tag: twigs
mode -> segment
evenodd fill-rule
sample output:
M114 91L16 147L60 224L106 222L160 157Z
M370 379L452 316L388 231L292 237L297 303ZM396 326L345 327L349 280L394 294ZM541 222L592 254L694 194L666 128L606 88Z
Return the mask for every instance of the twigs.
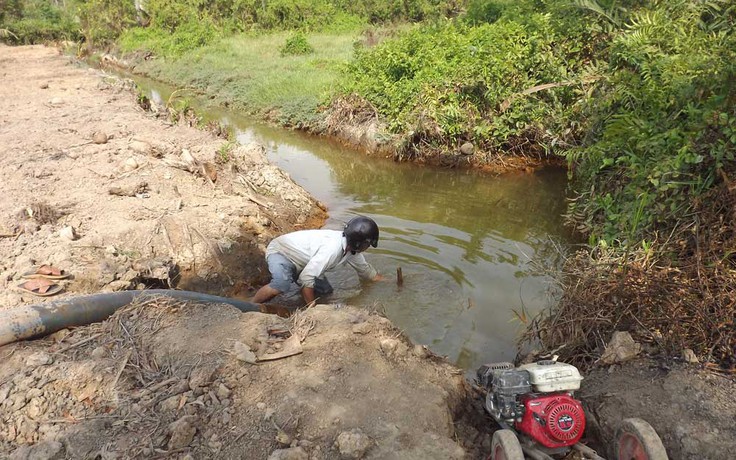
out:
M736 290L731 288L734 279L713 282L717 277L713 270L704 265L672 267L658 265L651 255L636 252L621 256L614 253L600 253L591 262L585 250L568 260L564 277L564 293L557 307L532 320L520 342L541 344L543 350L560 349L561 359L584 368L598 358L606 341L618 330L628 331L639 341L656 345L656 349L678 357L684 348L690 348L703 360L720 362L726 369L733 358L736 330L733 326L736 309ZM708 271L698 276L697 270Z
M103 334L101 333L97 333L85 339L79 341L73 344L67 346L55 352L56 354L60 354L80 346L93 340L101 336Z
M114 390L127 363L132 353L132 350L129 350L126 354L111 384L109 388L111 392L114 391Z
M292 335L298 335L300 342L304 341L312 330L316 327L316 321L307 314L306 310L299 310L291 316L291 328L290 328Z

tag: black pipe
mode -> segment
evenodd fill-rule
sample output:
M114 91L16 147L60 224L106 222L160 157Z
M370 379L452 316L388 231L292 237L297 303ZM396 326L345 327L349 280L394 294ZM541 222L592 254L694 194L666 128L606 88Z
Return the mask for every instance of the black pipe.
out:
M104 293L63 299L6 310L0 310L0 346L20 340L42 337L65 328L86 325L106 319L118 309L135 301L142 301L158 296L164 296L180 300L210 303L225 303L233 306L244 312L260 312L259 304L189 291L153 289L151 290L139 290Z

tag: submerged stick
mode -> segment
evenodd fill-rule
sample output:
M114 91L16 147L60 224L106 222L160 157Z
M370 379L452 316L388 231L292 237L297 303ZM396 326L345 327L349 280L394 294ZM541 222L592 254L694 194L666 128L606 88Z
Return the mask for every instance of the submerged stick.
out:
M403 278L402 269L401 267L397 267L396 274L397 272L397 284L398 286L402 286L403 284Z

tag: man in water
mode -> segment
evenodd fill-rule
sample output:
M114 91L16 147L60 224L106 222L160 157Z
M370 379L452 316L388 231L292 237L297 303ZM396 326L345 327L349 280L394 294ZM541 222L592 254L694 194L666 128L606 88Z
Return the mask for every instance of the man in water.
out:
M361 278L379 281L384 279L365 259L362 253L371 246L377 247L379 236L379 229L375 221L368 217L358 216L350 220L342 230L306 230L289 233L278 237L271 241L266 250L266 258L272 279L270 283L260 288L251 300L255 303L263 303L288 290L294 281L301 286L301 293L306 304L313 302L317 296L329 295L333 290L324 275L327 270L346 263L355 269Z

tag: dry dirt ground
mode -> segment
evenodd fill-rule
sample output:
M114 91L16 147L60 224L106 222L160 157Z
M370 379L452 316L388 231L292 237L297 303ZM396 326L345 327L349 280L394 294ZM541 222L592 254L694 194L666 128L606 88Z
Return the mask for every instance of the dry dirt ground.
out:
M479 459L487 456L492 425L460 370L408 339L379 314L367 308L321 305L286 318L260 313L241 313L231 306L182 303L163 298L123 308L102 323L61 331L45 339L0 346L0 458L26 459L103 458L392 459ZM168 286L223 295L245 295L265 278L262 252L269 239L282 232L320 226L325 214L318 203L266 159L258 145L225 149L226 142L206 131L171 123L138 106L130 83L79 64L50 47L0 47L0 178L0 309L41 302L41 298L13 289L33 263L51 263L73 274L57 298L107 290ZM662 436L672 459L728 459L736 449L736 394L732 381L682 365L640 361L597 370L585 378L581 394L591 415L591 434L598 433L606 444L621 417L639 416L649 420ZM302 352L279 360L254 360L287 350Z

